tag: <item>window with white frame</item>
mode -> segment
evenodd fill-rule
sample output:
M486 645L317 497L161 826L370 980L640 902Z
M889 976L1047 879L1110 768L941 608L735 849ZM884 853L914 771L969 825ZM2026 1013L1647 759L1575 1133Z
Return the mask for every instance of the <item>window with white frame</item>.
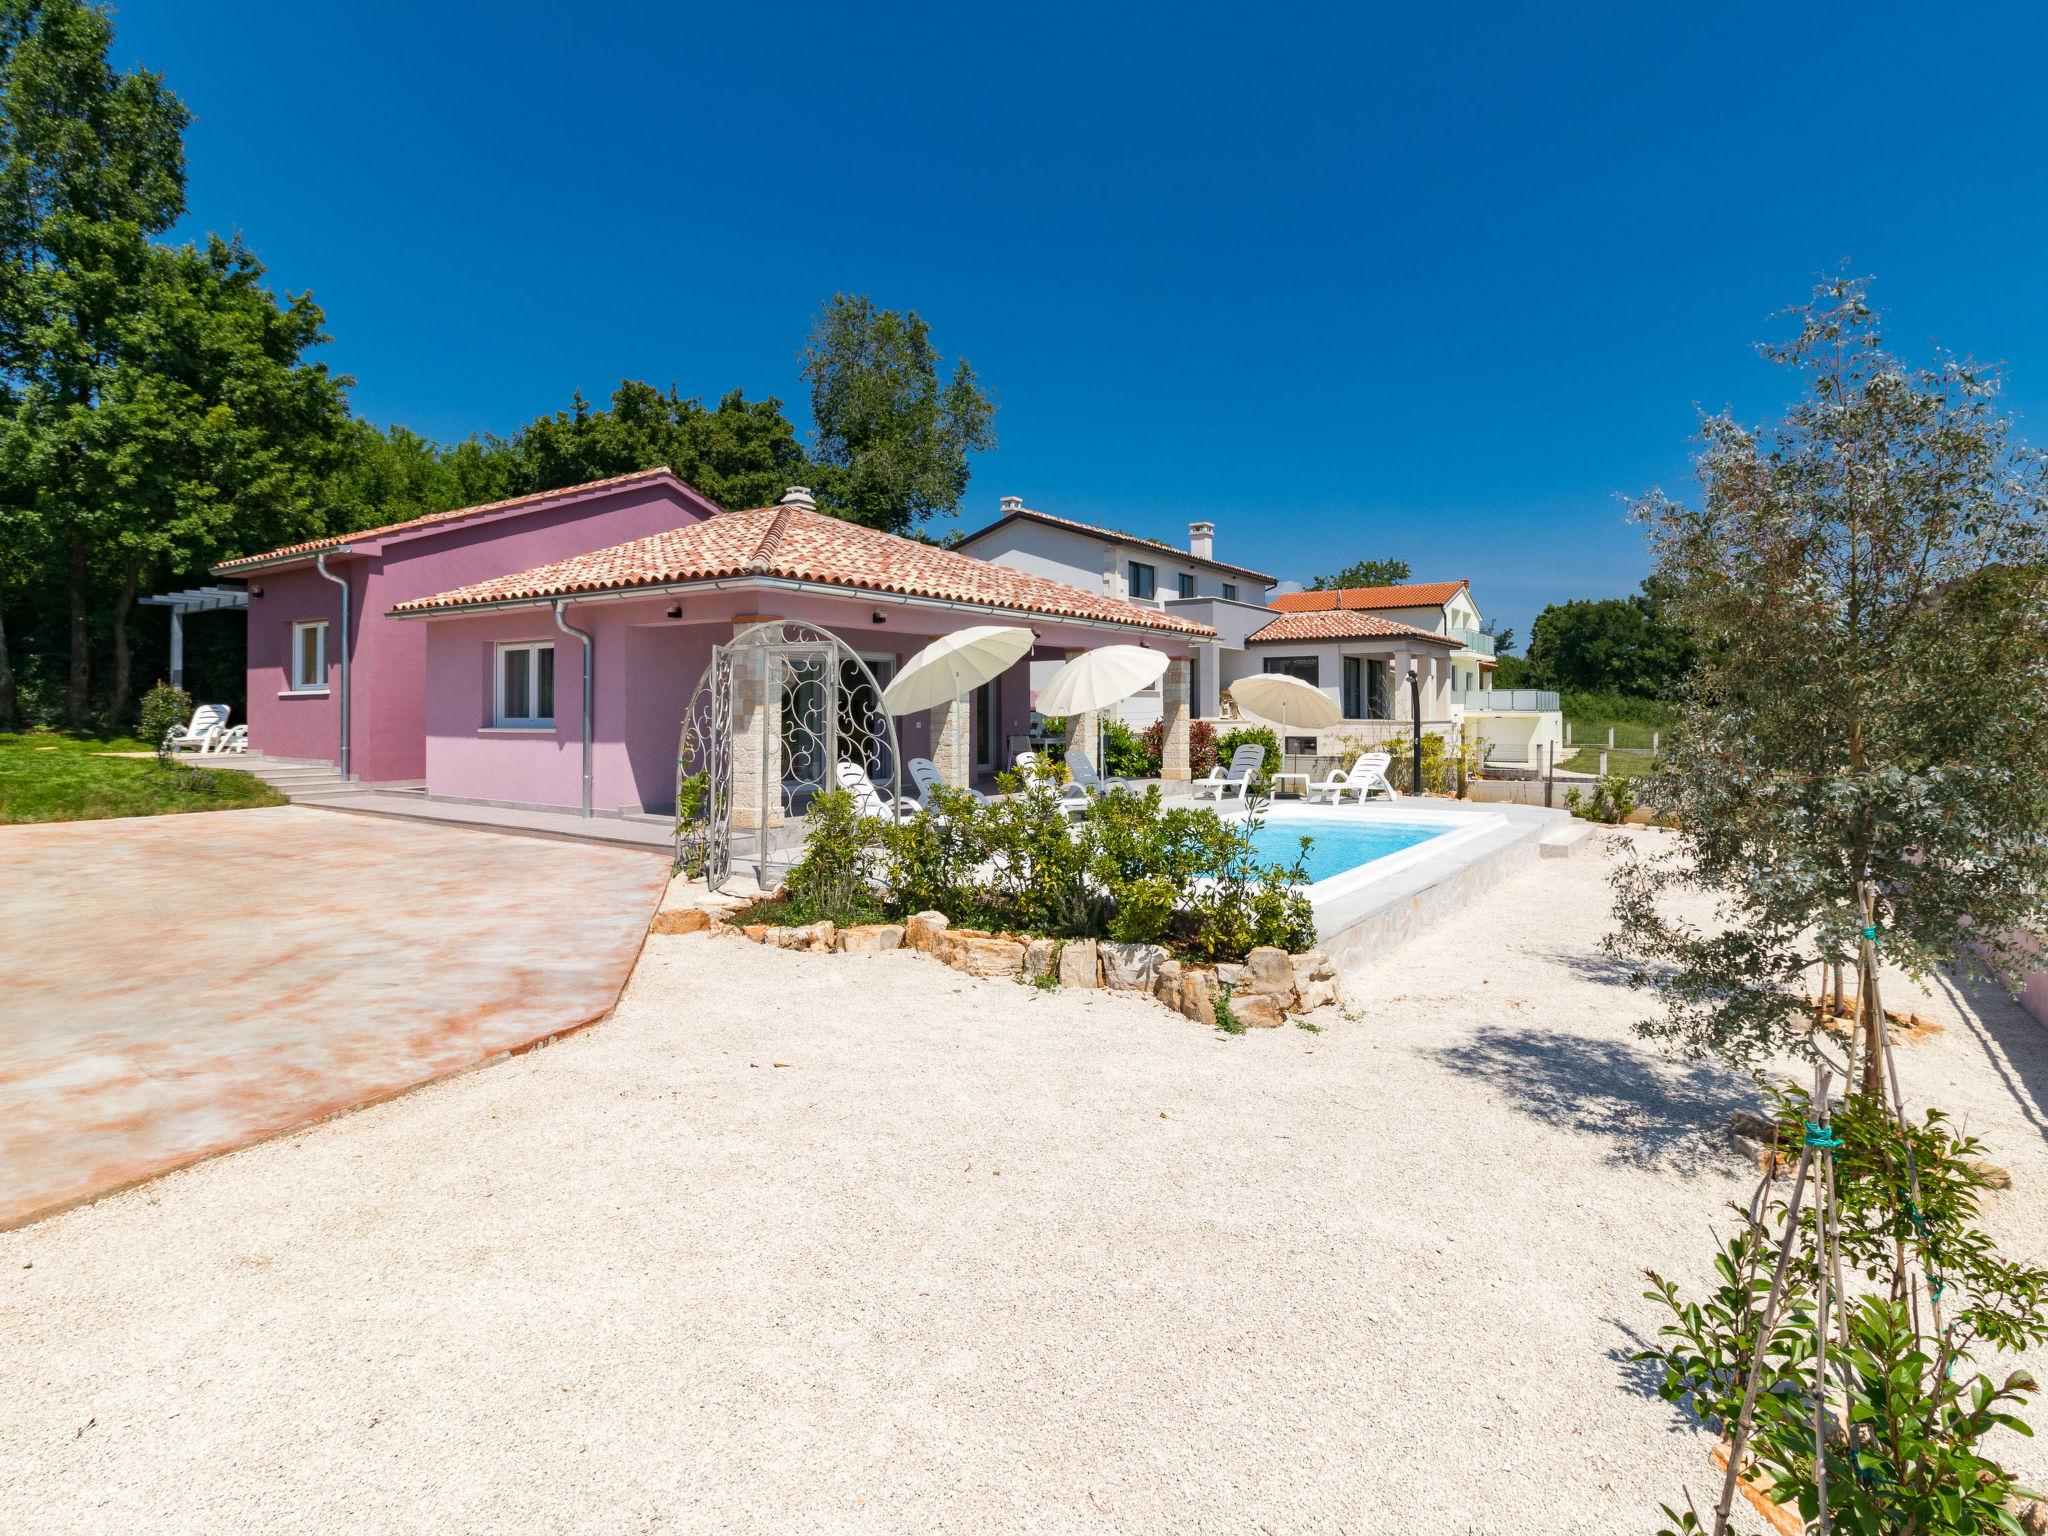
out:
M291 690L297 692L325 690L327 686L326 665L327 620L295 622L292 628Z
M554 725L554 642L520 642L500 644L496 648L495 725L508 728L546 728Z

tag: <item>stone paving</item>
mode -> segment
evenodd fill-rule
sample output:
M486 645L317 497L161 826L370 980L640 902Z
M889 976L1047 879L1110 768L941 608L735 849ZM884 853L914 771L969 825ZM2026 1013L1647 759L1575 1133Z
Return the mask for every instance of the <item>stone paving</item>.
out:
M448 1074L592 1021L610 1009L631 969L666 883L667 858L634 850L282 807L191 815L25 826L0 830L0 1228Z

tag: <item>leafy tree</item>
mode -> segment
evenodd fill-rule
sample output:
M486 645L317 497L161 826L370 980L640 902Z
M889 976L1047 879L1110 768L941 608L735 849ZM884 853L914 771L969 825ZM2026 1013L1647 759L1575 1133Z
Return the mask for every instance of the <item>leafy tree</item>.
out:
M1722 415L1702 424L1697 510L1655 491L1635 504L1655 558L1658 617L1698 639L1698 656L1656 771L1636 782L1646 806L1676 818L1675 852L1625 865L1617 875L1619 931L1609 944L1667 1004L1649 1033L1746 1061L1807 1037L1798 1020L1815 966L1847 965L1860 951L1866 886L1876 888L1875 927L1886 959L1911 977L1981 961L2013 980L2026 957L2024 935L2048 935L2048 651L2048 467L1996 408L1997 375L1950 356L1912 369L1888 353L1861 284L1843 278L1816 291L1795 337L1765 354L1800 377L1805 395L1773 431L1757 433ZM1719 898L1720 922L1704 928L1672 914L1662 898L1689 889Z
M968 455L994 447L994 405L963 358L942 383L942 361L919 314L878 310L865 296L836 294L822 309L802 351L803 375L811 385L816 489L822 508L848 520L900 534L914 533L933 517L955 514L970 478Z
M399 425L382 430L367 422L354 420L349 424L329 493L334 528L343 531L401 522L438 512L508 498L527 489L512 443L492 437L471 438L450 446L439 445Z
M306 351L326 341L321 310L303 293L281 305L262 282L264 267L238 242L215 237L203 247L151 248L134 310L119 329L117 349L81 442L82 462L108 520L100 551L119 583L111 613L115 662L107 715L125 724L132 681L127 625L140 584L156 575L196 572L251 545L280 544L326 531L324 491L346 431L345 379L303 359Z
M117 74L107 62L112 26L105 11L77 0L0 0L0 400L9 433L34 437L0 451L21 474L10 480L8 494L17 507L31 503L62 559L69 614L68 716L77 725L89 706L91 590L94 562L117 514L97 499L102 466L92 453L93 419L151 260L150 237L168 229L184 209L184 107L157 76L140 70Z
M725 507L752 507L773 504L790 484L800 482L809 466L778 399L747 400L739 389L728 393L711 409L671 388L664 393L643 382L627 380L614 391L609 410L592 410L579 393L568 410L534 420L513 441L523 490L545 490L666 464L683 480Z
M1627 599L1577 600L1547 606L1535 619L1527 657L1532 672L1548 686L1571 691L1611 691L1650 696L1669 694L1691 665L1691 645L1683 628L1668 617L1664 600L1646 581L1643 591Z
M1514 627L1501 625L1496 619L1485 619L1480 626L1480 632L1492 637L1495 642L1495 658L1511 657L1517 640L1517 633Z
M1309 585L1308 590L1329 590L1397 585L1407 581L1412 573L1408 562L1395 556L1377 559L1361 559L1333 574L1316 577Z

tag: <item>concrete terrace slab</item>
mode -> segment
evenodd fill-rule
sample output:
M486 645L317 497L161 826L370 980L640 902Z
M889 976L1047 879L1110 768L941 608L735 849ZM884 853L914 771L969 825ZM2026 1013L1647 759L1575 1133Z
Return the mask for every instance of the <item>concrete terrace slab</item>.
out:
M610 1009L631 969L667 880L666 857L625 849L281 807L205 814L14 827L0 837L0 1228L448 1074L592 1021Z

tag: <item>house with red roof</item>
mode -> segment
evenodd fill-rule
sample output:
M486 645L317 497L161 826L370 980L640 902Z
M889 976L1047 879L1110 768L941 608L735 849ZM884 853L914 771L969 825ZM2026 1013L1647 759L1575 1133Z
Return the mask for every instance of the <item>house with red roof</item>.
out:
M1011 744L1030 730L1029 667L1109 643L1143 644L1166 654L1166 776L1186 777L1189 657L1215 631L1183 615L828 517L798 488L772 507L727 511L662 468L251 555L215 568L248 581L250 748L271 756L327 760L358 781L422 783L430 796L532 807L631 813L672 807L680 724L717 644L768 618L818 625L846 642L878 686L937 636L996 623L1033 631L1031 656L963 701L898 721L902 755L932 757L959 783L1008 765Z

